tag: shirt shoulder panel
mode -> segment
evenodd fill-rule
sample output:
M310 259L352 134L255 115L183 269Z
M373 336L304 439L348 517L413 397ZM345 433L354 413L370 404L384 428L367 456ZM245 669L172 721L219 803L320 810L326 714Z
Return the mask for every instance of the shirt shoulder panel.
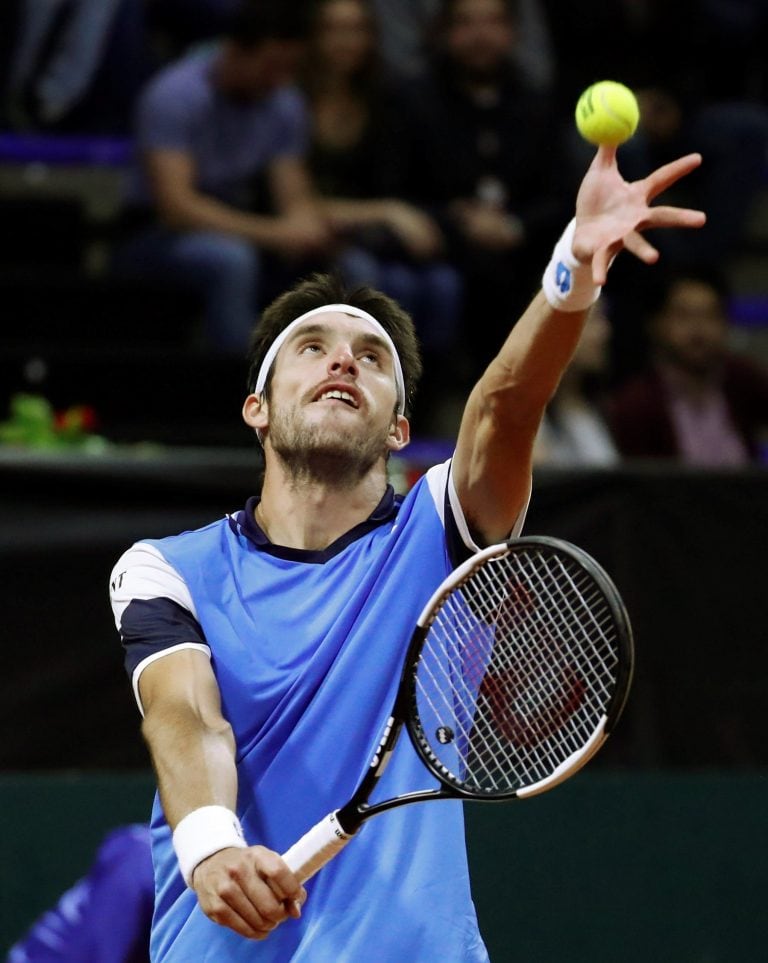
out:
M145 542L138 542L122 555L116 564L110 576L110 596L116 624L119 631L122 616L127 606L134 600L168 599L197 617L195 605L186 582L176 569L168 562L158 548Z

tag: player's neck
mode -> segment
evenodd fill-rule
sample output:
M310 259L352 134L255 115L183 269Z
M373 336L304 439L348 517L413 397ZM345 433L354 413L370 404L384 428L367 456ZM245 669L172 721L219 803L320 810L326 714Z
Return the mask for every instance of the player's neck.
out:
M287 479L278 470L266 471L260 502L256 512L256 520L272 543L303 550L323 550L347 532L368 518L383 497L387 482L383 464L381 470L371 471L353 488L309 481L301 482Z

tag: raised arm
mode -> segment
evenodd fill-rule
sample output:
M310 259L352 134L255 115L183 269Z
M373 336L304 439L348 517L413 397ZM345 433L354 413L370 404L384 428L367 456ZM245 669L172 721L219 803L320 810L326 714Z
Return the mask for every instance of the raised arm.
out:
M461 422L452 472L462 510L475 537L486 544L506 538L530 495L533 443L542 417L577 344L589 308L584 306L605 282L611 261L624 247L648 265L658 260L658 251L641 235L645 229L671 227L701 227L706 219L702 212L665 206L650 206L653 199L700 164L701 157L694 153L662 167L640 181L627 183L617 169L615 148L601 147L584 177L577 197L575 227L566 257L574 267L563 288L571 285L578 298L545 286L512 329L503 346L472 390ZM563 279L551 264L552 281ZM562 241L556 250L558 259L563 253Z
M262 939L288 916L298 917L305 892L278 854L260 846L247 846L240 835L234 815L237 802L237 779L232 731L221 711L218 687L207 655L194 649L181 649L148 664L139 679L139 691L145 714L142 730L152 756L165 816L174 832L174 841L182 867L207 917L247 938Z

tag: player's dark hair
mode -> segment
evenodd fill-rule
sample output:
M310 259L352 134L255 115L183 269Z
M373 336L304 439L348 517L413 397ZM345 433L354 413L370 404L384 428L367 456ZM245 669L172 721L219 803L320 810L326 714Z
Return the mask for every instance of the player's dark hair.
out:
M422 367L419 345L412 319L394 300L376 289L366 286L349 287L335 274L315 273L281 295L264 310L252 336L248 357L248 390L252 392L262 362L272 342L294 319L313 309L326 305L341 303L362 309L376 318L392 339L401 363L405 387L405 415L411 409ZM272 375L270 371L265 388L268 393Z
M224 35L231 41L242 48L251 48L269 40L297 41L306 39L308 31L307 3L291 0L246 0L230 20Z

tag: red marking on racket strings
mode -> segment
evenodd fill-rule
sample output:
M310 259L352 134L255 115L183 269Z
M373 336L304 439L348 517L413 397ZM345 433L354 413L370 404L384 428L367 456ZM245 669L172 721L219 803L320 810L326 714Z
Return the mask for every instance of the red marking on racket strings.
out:
M582 705L586 691L586 684L571 666L565 666L558 677L552 681L557 690L548 695L544 706L538 698L539 707L529 712L520 707L520 703L526 696L526 690L533 691L539 688L538 679L531 680L531 671L510 669L506 671L488 673L483 680L480 690L480 697L485 699L490 708L494 727L509 742L517 748L527 749L540 745L565 726Z

